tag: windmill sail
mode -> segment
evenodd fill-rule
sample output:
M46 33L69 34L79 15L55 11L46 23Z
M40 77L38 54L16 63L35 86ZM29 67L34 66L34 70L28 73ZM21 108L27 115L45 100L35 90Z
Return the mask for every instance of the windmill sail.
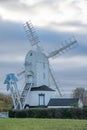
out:
M26 22L24 25L25 30L29 40L32 46L36 45L37 46L38 46L39 40L38 35L37 37L36 32L32 24L30 23L32 22Z
M55 55L59 54L65 50L69 48L77 42L74 38L71 42L70 40L69 43L67 42L68 43L59 49L52 52L48 55L48 58L54 57Z
M62 95L58 85L52 72L52 70L53 69L49 68L51 77L53 81L58 92L61 97L62 97Z

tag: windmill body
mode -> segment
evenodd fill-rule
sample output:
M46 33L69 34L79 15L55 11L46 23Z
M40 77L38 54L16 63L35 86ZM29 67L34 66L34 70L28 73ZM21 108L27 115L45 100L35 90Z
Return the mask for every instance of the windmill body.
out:
M37 50L36 51L30 50L26 56L25 61L25 82L27 83L31 83L31 82L33 83L33 87L36 87L44 85L49 86L49 63L48 59L45 54L44 54L41 52Z
M50 83L49 76L50 78L49 62L47 56L39 50L30 50L26 56L25 61L25 86L28 85L28 87L31 83L32 85L30 92L27 95L26 101L24 105L25 107L29 106L27 107L42 107L40 106L46 107L49 102L50 98L55 94L55 90L50 88Z

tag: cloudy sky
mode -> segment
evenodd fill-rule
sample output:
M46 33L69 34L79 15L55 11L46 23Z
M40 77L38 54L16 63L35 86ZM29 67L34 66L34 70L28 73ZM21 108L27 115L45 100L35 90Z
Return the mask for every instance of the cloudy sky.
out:
M64 53L60 56L55 57L54 59L50 59L50 63L52 67L54 70L56 79L58 82L61 90L63 94L71 94L73 90L77 87L83 87L87 90L87 42L86 44L87 38L87 0L0 0L0 91L2 92L6 92L6 88L3 84L6 74L11 73L11 72L15 73L19 72L24 65L24 60L27 53L31 47L29 42L25 34L25 31L23 27L23 24L27 21L31 20L31 21L36 29L38 35L40 40L40 45L46 52L50 52L60 47L62 43L73 35L75 35L76 38L78 42L78 45L74 47L65 53Z

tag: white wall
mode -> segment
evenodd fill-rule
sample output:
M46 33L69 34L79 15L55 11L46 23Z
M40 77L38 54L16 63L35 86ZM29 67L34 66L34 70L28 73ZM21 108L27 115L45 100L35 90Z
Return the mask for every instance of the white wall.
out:
M78 107L81 108L83 107L83 104L81 100L79 98Z
M27 102L26 100L26 104L29 104L31 106L38 106L39 104L39 94L45 94L45 105L48 105L49 101L53 96L55 93L56 92L50 91L31 91L29 96L28 97Z
M36 75L36 86L39 86L44 85L49 86L49 68L48 63L42 62L37 62L36 65L36 72L37 70Z

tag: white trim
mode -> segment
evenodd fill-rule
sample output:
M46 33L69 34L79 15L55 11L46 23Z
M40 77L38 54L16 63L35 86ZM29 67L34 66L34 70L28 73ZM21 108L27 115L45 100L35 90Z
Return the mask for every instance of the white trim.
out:
M73 106L48 106L48 108L73 108Z

